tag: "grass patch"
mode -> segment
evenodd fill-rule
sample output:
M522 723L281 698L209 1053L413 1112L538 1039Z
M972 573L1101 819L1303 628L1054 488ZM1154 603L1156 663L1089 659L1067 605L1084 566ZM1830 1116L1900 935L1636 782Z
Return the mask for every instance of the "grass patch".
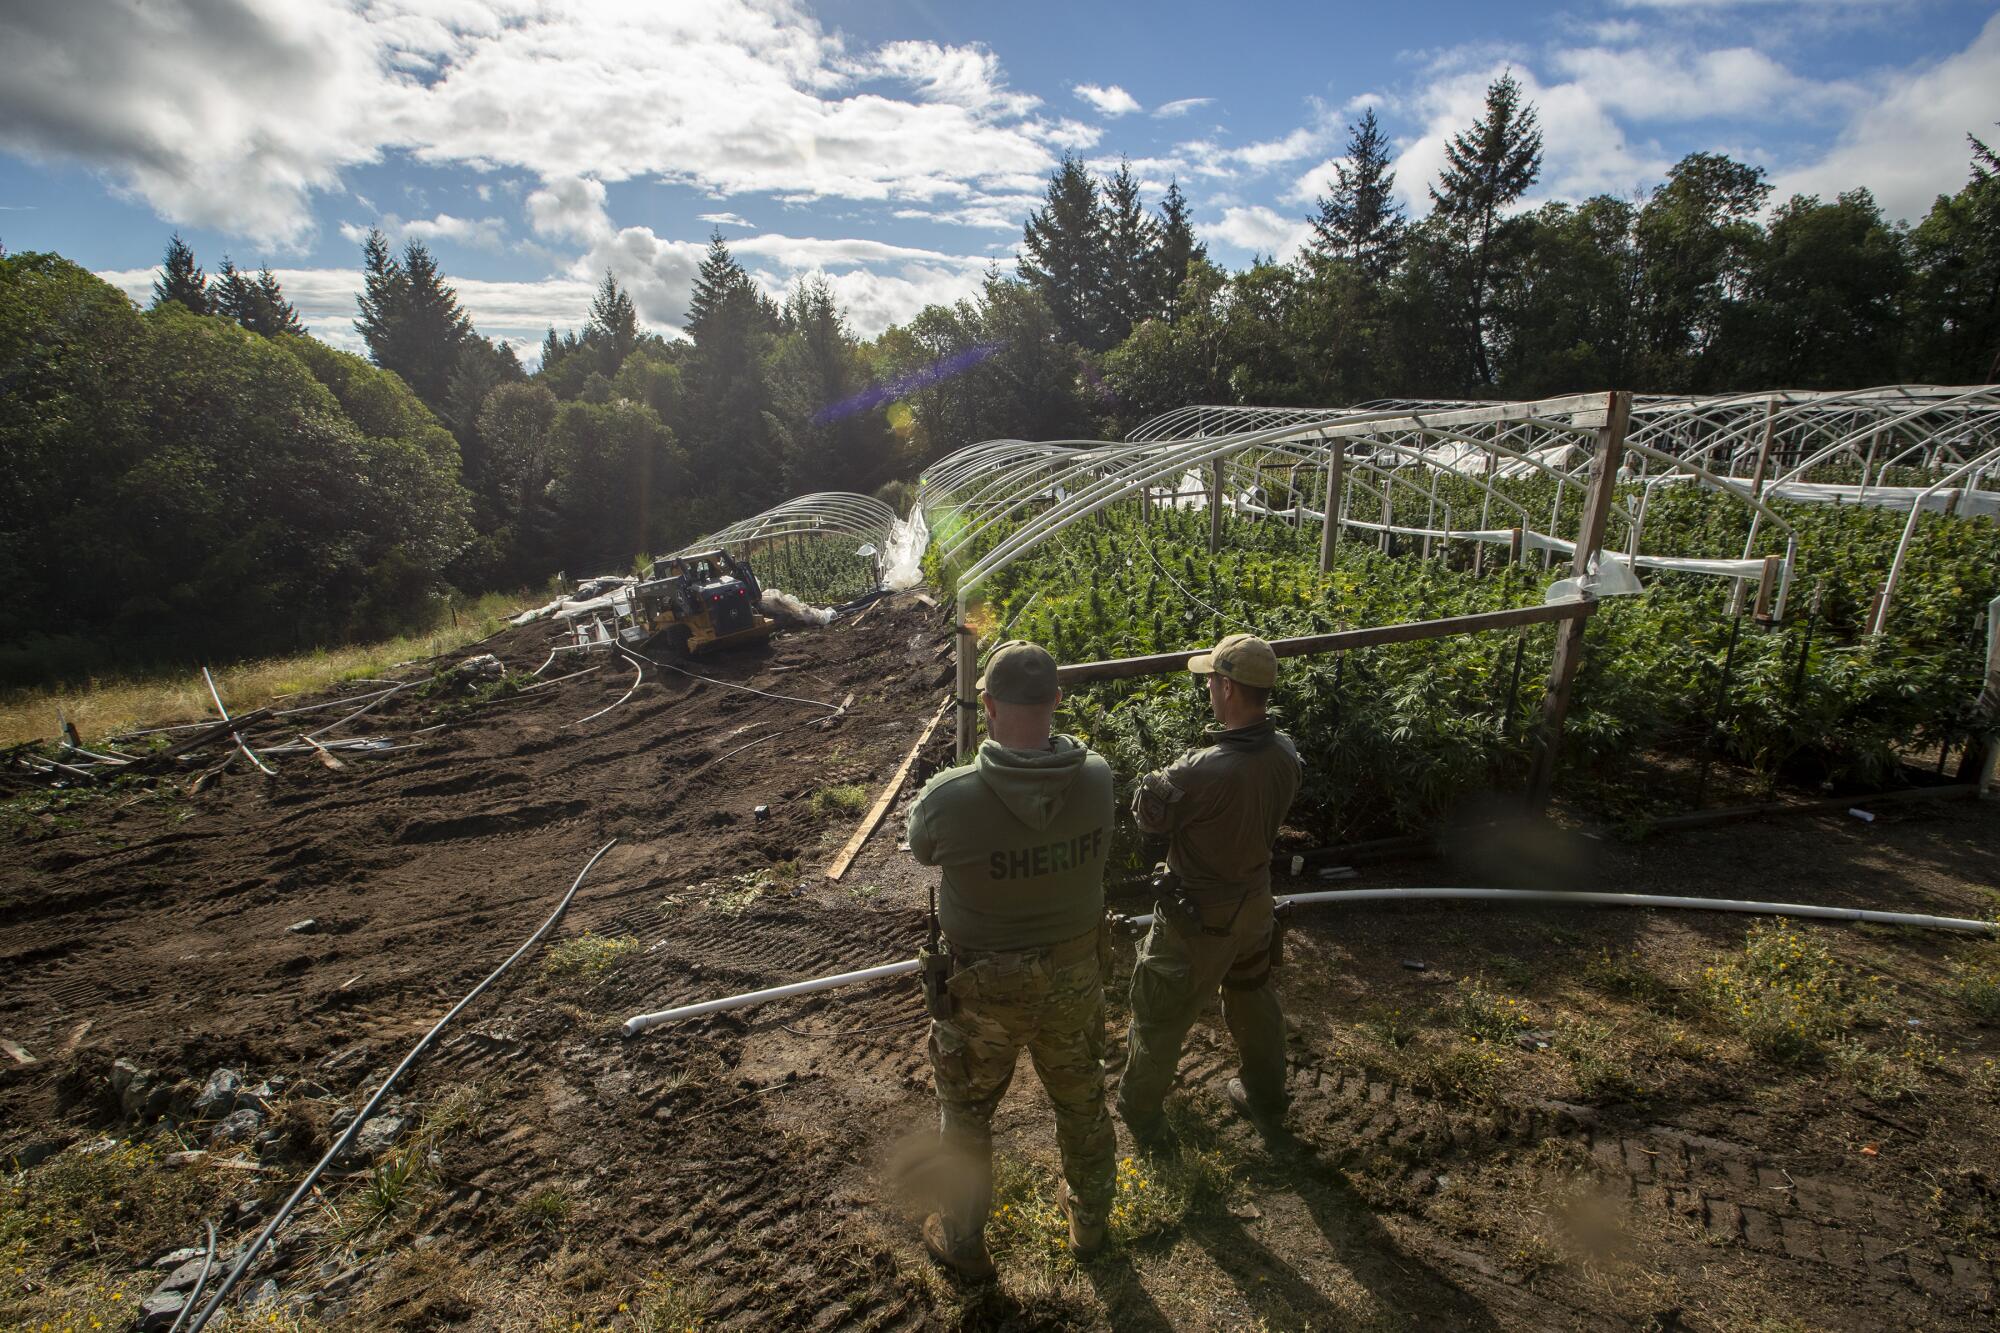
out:
M1949 992L1979 1022L1990 1025L2000 1025L2000 950L1990 945L1966 952L1951 960Z
M853 816L861 814L869 805L867 790L859 784L844 784L824 787L814 792L809 801L809 808L816 817Z
M455 624L449 611L428 631L370 643L252 661L214 669L217 687L232 712L259 707L285 696L318 692L342 681L374 677L401 664L452 652L502 629L507 617L522 606L542 599L536 592L488 594L457 610ZM0 692L0 746L46 739L56 735L58 708L76 727L87 743L118 731L168 722L213 717L213 707L199 671L171 670L125 675L106 675L75 685Z
M1618 1033L1602 1025L1585 1021L1571 1021L1560 1024L1556 1046L1569 1063L1572 1078L1582 1099L1590 1103L1643 1099L1656 1090L1640 1079L1637 1060L1638 1053L1631 1044L1621 1042Z
M536 1191L523 1200L518 1207L519 1216L528 1227L538 1230L551 1230L560 1228L568 1222L574 1211L574 1202L564 1190L557 1186L548 1186Z
M1533 1026L1523 1002L1488 989L1482 979L1460 983L1459 1004L1454 1020L1458 1029L1476 1040L1505 1043Z
M1185 1225L1223 1214L1239 1188L1227 1153L1209 1113L1179 1097L1169 1099L1166 1109L1171 1149L1147 1158L1124 1157L1117 1163L1113 1199L1107 1222L1108 1249L1166 1239ZM1067 1224L1056 1199L1063 1186L1059 1175L1008 1153L995 1158L994 1209L987 1228L989 1247L996 1256L1012 1256L1052 1279L1074 1272L1077 1262L1067 1249Z
M0 1301L0 1328L91 1328L95 1319L103 1329L126 1328L157 1275L129 1273L161 1251L185 1240L190 1219L219 1213L225 1194L213 1173L196 1169L166 1169L152 1145L108 1140L104 1147L73 1148L28 1171L0 1179Z
M1742 951L1703 971L1699 989L1715 1014L1738 1032L1756 1054L1784 1063L1811 1064L1823 1059L1832 1043L1852 1029L1870 997L1818 936L1808 936L1783 920L1751 926Z
M1358 1031L1393 1051L1403 1051L1415 1041L1421 1030L1399 1007L1378 1011L1355 1025Z
M564 982L589 984L595 982L637 950L639 942L635 936L599 936L587 931L581 935L568 938L550 947L545 954L540 967L543 978Z
M712 1300L706 1288L677 1274L656 1272L650 1275L627 1302L620 1304L619 1312L630 1316L632 1327L645 1333L694 1333L703 1327Z

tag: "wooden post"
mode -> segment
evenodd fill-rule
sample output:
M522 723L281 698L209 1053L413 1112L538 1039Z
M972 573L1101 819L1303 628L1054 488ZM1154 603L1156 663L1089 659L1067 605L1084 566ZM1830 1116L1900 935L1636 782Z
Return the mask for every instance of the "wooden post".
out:
M1223 469L1221 458L1211 461L1211 478L1209 492L1209 517L1208 552L1212 555L1218 552L1221 538L1222 518L1221 502Z
M1344 438L1331 441L1331 452L1328 460L1324 504L1325 513L1321 537L1319 567L1322 574L1330 570L1334 548L1341 540L1340 512L1343 499L1344 477Z
M1598 553L1616 491L1617 475L1630 414L1631 396L1629 390L1607 393L1605 422L1598 430L1584 513L1574 553L1572 572L1580 578L1590 572L1593 559ZM1556 647L1545 693L1539 750L1529 782L1528 808L1537 813L1546 808L1560 752L1561 733L1583 641L1583 619L1564 622L1556 631Z
M966 608L962 598L958 606L958 621L956 635L956 663L954 697L956 723L955 730L956 754L963 755L972 749L976 738L976 691L978 648L978 636L966 622Z
M1760 499L1774 440L1777 399L1767 399L1767 408L1763 432L1753 468L1751 480L1751 498ZM1737 579L1733 588L1729 615L1741 615L1747 591L1747 580ZM1757 535L1761 520L1761 514L1753 513L1750 532L1743 557L1748 559Z
M1764 559L1754 606L1754 617L1760 625L1768 627L1773 620L1772 600L1780 568L1784 558L1772 554Z
M1987 616L1986 676L1979 700L1979 707L1990 716L2000 717L2000 596L1989 602ZM1991 797L2000 778L2000 723L1995 723L1986 732L1978 779L1981 798Z
M1517 566L1521 563L1524 545L1523 529L1518 526L1510 528L1509 553L1509 563Z
M1382 500L1380 521L1382 526L1381 541L1381 549L1384 554L1389 554L1391 550L1391 537L1390 528L1393 510L1391 496L1391 475L1386 472L1380 472Z

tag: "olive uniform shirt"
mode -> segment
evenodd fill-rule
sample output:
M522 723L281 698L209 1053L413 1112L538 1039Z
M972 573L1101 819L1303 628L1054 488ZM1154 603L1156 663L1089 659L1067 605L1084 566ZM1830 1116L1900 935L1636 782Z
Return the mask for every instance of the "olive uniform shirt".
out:
M1301 768L1294 742L1269 719L1233 730L1205 732L1206 745L1182 756L1166 769L1140 780L1132 808L1141 831L1169 836L1168 868L1178 874L1190 899L1203 906L1234 903L1270 884L1271 848L1300 786Z

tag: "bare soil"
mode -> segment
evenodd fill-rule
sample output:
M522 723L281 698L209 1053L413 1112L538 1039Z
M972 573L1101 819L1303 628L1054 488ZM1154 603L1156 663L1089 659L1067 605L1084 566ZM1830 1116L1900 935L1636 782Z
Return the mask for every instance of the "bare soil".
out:
M444 721L420 749L349 759L339 772L293 758L274 782L239 767L187 798L114 793L15 824L0 873L0 1031L35 1062L0 1056L0 1160L36 1161L13 1179L18 1198L104 1135L206 1154L145 1169L203 1180L208 1213L135 1208L60 1246L15 1217L0 1322L24 1324L108 1286L135 1300L159 1279L144 1266L218 1219L226 1243L247 1237L411 1044L538 925L594 850L616 836L552 941L473 1005L398 1091L423 1160L400 1195L364 1164L341 1168L296 1216L267 1265L304 1328L726 1328L1991 1328L2000 1266L1999 1037L1963 1000L1966 969L1994 965L2000 945L1931 933L1802 926L1881 991L1850 1037L1874 1062L1760 1058L1701 995L1701 970L1742 951L1746 917L1415 903L1298 913L1280 989L1295 1032L1289 1130L1266 1137L1228 1113L1217 1092L1233 1061L1218 1015L1196 1028L1176 1115L1215 1189L1079 1266L1032 1228L1000 1228L1002 1281L984 1289L946 1281L924 1260L899 1170L934 1118L915 983L894 980L620 1037L629 1014L909 956L923 935L923 878L898 847L903 800L838 884L823 875L858 818L815 793L859 783L873 801L942 699L948 625L908 596L852 621L691 667L762 695L652 669L628 702L589 722L632 683L625 665L477 707L406 691L357 727L398 736ZM1884 808L1876 822L1806 816L1623 842L1544 838L1450 861L1363 866L1359 880L1283 887L1564 881L1632 891L1836 903L1990 918L2000 903L2000 808L1957 801ZM185 1105L212 1070L271 1080L282 1142L214 1150ZM1025 1069L996 1122L1004 1199L1028 1208L1054 1188L1049 1113ZM118 1057L180 1085L164 1121L127 1120L108 1079ZM1472 1039L1467 995L1513 1003L1548 1043ZM531 625L481 645L524 672L546 657L551 631ZM850 705L842 716L771 694Z

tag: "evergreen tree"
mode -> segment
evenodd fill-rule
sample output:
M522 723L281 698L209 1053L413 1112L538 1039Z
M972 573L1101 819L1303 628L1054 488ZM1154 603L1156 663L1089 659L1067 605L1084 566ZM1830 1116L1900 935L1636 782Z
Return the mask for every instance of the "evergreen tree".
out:
M1067 154L1047 186L1044 207L1031 213L1024 229L1025 253L1018 263L1021 274L1042 298L1055 319L1061 339L1096 351L1108 346L1102 319L1102 293L1108 267L1107 242L1095 184L1080 161Z
M252 331L267 336L304 334L306 330L293 305L285 299L281 287L272 270L265 265L254 282L246 282L249 308L245 317L240 317L239 322Z
M1523 104L1521 87L1509 71L1487 89L1484 115L1446 143L1446 167L1430 193L1434 208L1451 229L1458 255L1469 354L1478 387L1489 390L1495 382L1487 323L1497 263L1503 259L1497 248L1503 212L1538 179L1543 140L1533 104Z
M1313 248L1320 256L1353 261L1376 283L1386 279L1399 258L1404 224L1401 208L1394 198L1394 172L1390 164L1387 138L1381 131L1372 107L1368 107L1358 125L1351 125L1346 162L1336 164L1331 192L1317 199L1318 212L1311 220L1315 235Z
M210 289L210 312L246 326L246 320L253 314L255 305L254 284L235 267L231 258L226 255Z
M1918 379L1944 384L2000 381L2000 159L1977 137L1967 135L1973 153L1968 182L1955 196L1938 196L1929 215L1910 234L1913 279L1905 323L1909 331L1913 373Z
M170 302L177 302L196 314L212 313L206 275L195 262L193 253L176 231L172 236L165 254L162 276L154 281L152 309L157 309Z
M1155 314L1155 249L1158 243L1158 224L1147 215L1140 201L1139 183L1123 160L1117 173L1103 186L1101 223L1106 243L1106 264L1102 294L1101 323L1105 347L1120 343L1136 325Z
M400 260L390 254L386 239L378 230L372 230L364 244L364 290L358 298L360 315L355 322L377 364L398 374L433 410L442 410L448 396L451 376L464 346L474 336L469 319L457 303L455 291L442 278L435 259L421 241L409 240Z
M639 333L635 306L627 293L620 288L613 273L607 268L592 305L582 341L601 348L599 371L613 375L637 344Z
M780 323L776 308L732 257L718 229L698 271L689 306L687 329L692 341L688 451L697 493L733 511L752 512L781 497L783 473L766 415L771 400L762 362Z
M1153 251L1153 275L1152 308L1172 326L1179 317L1181 288L1188 277L1190 264L1206 263L1206 246L1196 239L1191 222L1191 208L1176 181L1171 181L1162 200L1157 225L1157 242Z

